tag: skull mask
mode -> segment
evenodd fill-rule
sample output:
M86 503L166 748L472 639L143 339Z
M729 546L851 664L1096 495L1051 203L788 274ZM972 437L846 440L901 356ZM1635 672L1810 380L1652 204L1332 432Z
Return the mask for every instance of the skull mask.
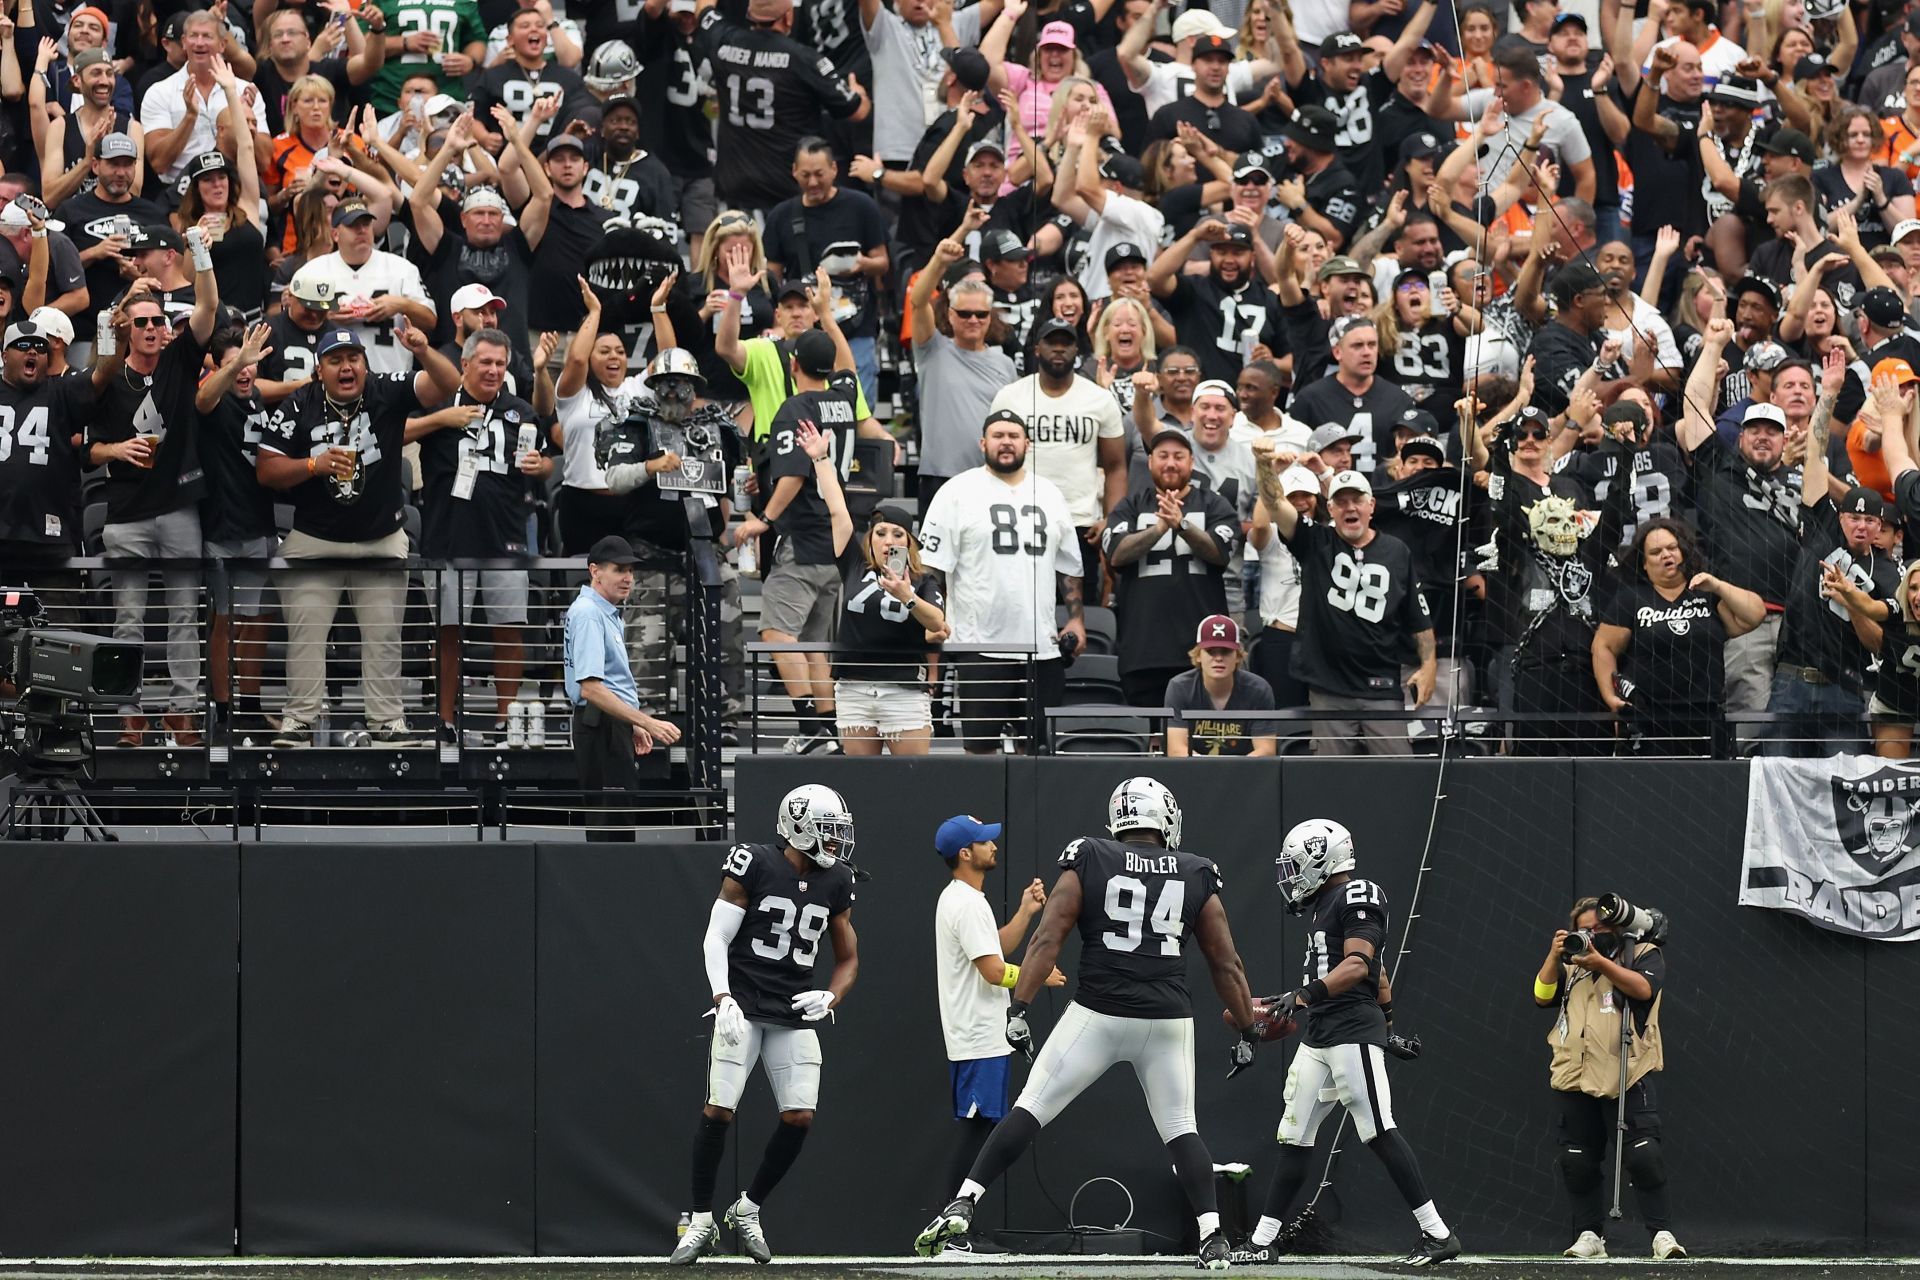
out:
M1580 533L1572 501L1564 497L1550 496L1537 501L1528 511L1528 520L1535 543L1546 553L1557 556L1572 556L1577 549Z
M649 381L648 388L654 398L656 415L667 423L679 423L685 421L692 411L697 391L692 379L679 375L657 375Z

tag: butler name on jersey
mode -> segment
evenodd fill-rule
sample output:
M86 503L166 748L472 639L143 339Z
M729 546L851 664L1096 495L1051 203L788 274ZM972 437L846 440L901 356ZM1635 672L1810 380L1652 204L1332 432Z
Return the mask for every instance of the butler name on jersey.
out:
M796 871L779 844L742 844L731 846L723 866L725 876L740 883L747 896L746 918L727 950L731 993L749 1020L795 1027L802 1025L801 1013L793 1007L793 996L811 987L813 970L831 919L850 909L855 899L853 870L844 862L825 868L810 863L804 871Z
M1085 837L1070 842L1059 858L1060 867L1078 872L1083 897L1078 923L1082 944L1079 982L1073 1001L1095 1012L1128 1018L1184 1018L1192 1015L1182 951L1208 899L1220 892L1222 880L1213 861L1188 852L1107 838Z

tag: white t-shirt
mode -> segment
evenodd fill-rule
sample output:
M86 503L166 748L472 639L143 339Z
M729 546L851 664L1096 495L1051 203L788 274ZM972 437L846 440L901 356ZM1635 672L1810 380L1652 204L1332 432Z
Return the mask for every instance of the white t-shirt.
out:
M628 405L644 386L644 375L633 374L606 398L594 394L591 384L594 375L588 373L589 383L572 395L556 400L557 419L562 429L562 479L565 486L588 490L603 490L608 487L605 475L597 460L595 446L598 429L604 424L624 419Z
M179 126L186 116L185 94L190 78L190 68L184 65L178 71L150 87L141 103L139 118L144 130L149 134L158 129L171 130ZM227 106L225 92L216 84L209 91L207 101L199 106L187 143L160 177L169 184L178 179L193 159L216 148L218 123ZM256 94L252 108L255 133L266 134L267 127L261 95Z
M358 269L347 264L337 251L313 260L327 271L334 284L337 297L371 299L378 296L396 294L435 307L434 300L425 292L419 268L399 255L376 249ZM345 325L362 340L371 374L405 374L415 370L415 356L398 340L398 317L374 324L352 323Z
M1103 209L1092 215L1088 225L1087 259L1079 282L1090 300L1105 298L1111 293L1105 266L1106 252L1118 243L1129 242L1141 249L1150 262L1162 247L1165 219L1156 207L1116 192L1107 191Z
M1636 333L1644 332L1655 342L1655 364L1663 368L1678 369L1684 363L1671 328L1658 309L1636 294L1632 294L1633 309L1631 328L1620 330L1606 330L1606 336L1622 341L1622 360L1632 361L1636 348Z
M1151 63L1147 84L1138 91L1149 119L1161 108L1193 93L1194 73L1190 63L1177 62ZM1228 99L1236 103L1252 94L1254 87L1253 65L1246 60L1236 60L1229 65L1225 89Z
M955 1062L1003 1057L1011 1052L1005 1037L1006 1010L1010 992L987 984L972 961L981 956L1002 956L997 924L984 893L956 879L949 882L937 901L935 920L936 971L939 1010L948 1059Z
M1733 73L1738 64L1749 56L1742 47L1721 35L1715 27L1708 40L1699 47L1705 87L1709 89L1717 85L1722 78ZM1652 46L1657 49L1675 43L1677 38L1666 38ZM1642 74L1647 75L1651 62L1642 69Z
M1090 379L1076 375L1066 395L1051 397L1041 389L1038 373L1004 386L994 398L989 413L1010 409L1027 421L1030 444L1028 467L1056 485L1076 526L1085 528L1099 521L1103 514L1104 475L1098 461L1098 439L1124 439L1125 431L1118 405L1111 393Z
M1339 33L1351 30L1350 5L1344 0L1297 0L1293 7L1293 17L1298 39L1303 43L1316 45Z
M1058 488L1028 466L1018 484L1011 484L984 465L956 476L940 488L922 519L922 562L946 575L947 617L955 644L1006 644L1028 648L1041 660L1058 658L1055 621L1056 575L1082 576L1082 561L1076 528ZM1025 652L1013 651L992 656L1021 657Z
M1501 182L1530 136L1534 122L1544 111L1549 119L1542 141L1543 149L1550 150L1563 167L1592 159L1592 149L1577 117L1557 102L1543 97L1535 106L1522 113L1508 113L1503 133L1480 143L1482 147L1491 146L1491 153L1481 165L1482 179L1490 189ZM1470 90L1464 97L1467 120L1478 121L1493 100L1493 90Z
M1260 575L1259 610L1262 624L1267 626L1278 624L1290 629L1297 629L1302 587L1302 577L1299 563L1289 550L1276 525L1270 527L1271 536L1265 547L1258 552Z

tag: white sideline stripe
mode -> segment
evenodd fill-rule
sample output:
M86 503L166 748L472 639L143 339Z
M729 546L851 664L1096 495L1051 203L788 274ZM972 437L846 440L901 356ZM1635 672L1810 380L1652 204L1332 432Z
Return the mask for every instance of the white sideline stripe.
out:
M665 1254L642 1255L573 1255L446 1257L226 1257L124 1258L98 1257L38 1258L0 1258L0 1268L82 1268L105 1275L119 1268L374 1268L425 1268L437 1266L513 1267L661 1265ZM1730 1267L1829 1267L1839 1268L1920 1267L1917 1257L1708 1257L1692 1253L1688 1260ZM1165 1268L1182 1255L1007 1255L996 1255L989 1267L1022 1266L1044 1259L1047 1266L1058 1271L1124 1266ZM889 1255L866 1256L788 1255L770 1265L879 1268L952 1267L955 1259ZM1288 1255L1287 1265L1372 1265L1397 1263L1401 1255ZM1481 1265L1537 1266L1544 1261L1560 1263L1559 1255L1462 1255L1460 1262ZM700 1266L755 1265L745 1258L707 1257ZM1615 1262L1645 1262L1638 1258L1617 1258Z

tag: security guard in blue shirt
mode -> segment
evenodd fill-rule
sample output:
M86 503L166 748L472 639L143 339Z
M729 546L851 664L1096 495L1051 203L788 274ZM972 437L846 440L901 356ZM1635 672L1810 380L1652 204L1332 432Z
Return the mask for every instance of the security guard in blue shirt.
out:
M637 756L678 741L681 731L674 725L639 709L636 683L629 664L620 609L633 590L636 555L626 539L610 535L596 542L588 554L589 580L567 612L565 622L565 688L574 708L572 744L579 781L584 790L632 791L638 786ZM616 839L612 832L590 833L590 838Z

